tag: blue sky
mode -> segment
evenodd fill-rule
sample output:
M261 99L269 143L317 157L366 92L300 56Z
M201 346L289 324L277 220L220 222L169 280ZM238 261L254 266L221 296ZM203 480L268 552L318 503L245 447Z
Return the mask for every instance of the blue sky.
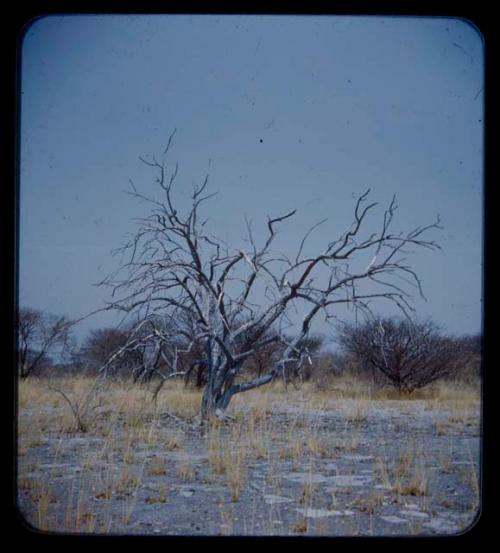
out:
M316 221L328 216L309 246L318 249L350 225L355 196L370 188L372 199L381 203L376 223L394 193L400 205L394 227L404 230L433 221L439 212L444 230L434 235L444 250L415 254L411 263L422 279L427 302L414 298L418 316L431 317L452 333L478 333L481 323L483 144L483 42L477 30L463 20L443 18L268 16L154 16L56 16L39 19L27 29L22 46L19 303L76 318L102 306L108 291L93 285L118 266L110 251L121 245L134 228L133 217L144 215L144 207L125 194L130 179L145 192L154 192L153 175L137 158L162 153L172 129L177 129L170 159L179 163L179 202L184 202L184 192L210 172L210 188L219 192L206 209L215 233L237 245L245 236L244 216L251 218L256 229L265 227L266 216L298 209L294 223L283 227L279 247L295 250L301 235ZM81 336L91 328L116 322L110 313L86 320L78 331Z

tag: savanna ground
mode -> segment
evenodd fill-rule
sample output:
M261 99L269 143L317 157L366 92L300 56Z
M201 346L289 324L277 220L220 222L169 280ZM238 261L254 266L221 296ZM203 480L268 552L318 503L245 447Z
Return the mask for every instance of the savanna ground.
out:
M156 402L151 401L152 387L110 380L100 389L84 432L74 431L74 418L66 400L43 379L31 378L20 383L18 402L18 510L25 521L38 530L62 533L193 535L292 535L330 536L437 535L461 533L472 525L480 509L480 393L478 388L444 381L403 398L389 389L378 389L354 378L340 377L332 381L327 392L305 382L299 390L280 382L236 396L228 410L235 420L203 427L195 425L201 394L172 381L161 390ZM57 385L73 402L92 386L91 378L76 377L57 380Z

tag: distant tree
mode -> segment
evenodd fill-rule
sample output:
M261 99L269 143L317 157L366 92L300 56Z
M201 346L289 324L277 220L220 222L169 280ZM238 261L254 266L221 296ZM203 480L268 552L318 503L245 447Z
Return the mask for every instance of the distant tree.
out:
M191 339L192 331L189 320L181 313L177 319L174 326L168 318L153 314L142 319L138 322L132 322L120 329L102 329L92 334L89 338L83 349L89 359L94 358L94 367L100 375L118 374L119 371L130 374L135 382L142 382L149 381L154 378L159 378L162 382L171 377L184 375L188 372L187 367L191 366L193 359L198 359L196 344Z
M18 347L19 373L21 378L26 378L31 375L39 373L51 365L51 356L68 354L72 338L71 331L72 322L65 317L53 315L39 310L27 308L21 308L18 313Z
M80 360L83 364L88 372L97 372L108 360L111 356L121 348L126 345L129 338L129 332L125 330L109 327L91 330L81 348L80 354L81 354ZM116 356L109 365L108 370L110 374L116 374L123 371L135 368L137 365L142 364L142 357L141 352L135 351L127 351L126 355Z
M338 341L346 353L356 356L359 362L367 369L371 369L375 377L381 376L400 391L411 392L444 377L457 374L466 361L457 339L443 334L432 321L417 322L406 319L392 318L372 319L362 324L344 324L338 328Z
M281 378L286 386L288 382L305 381L310 379L313 371L315 362L323 343L323 338L319 336L308 336L298 342L297 349L304 353L296 359L290 359L287 369L276 377ZM245 361L242 368L242 375L260 378L268 372L270 367L274 366L280 359L286 346L281 340L278 332L269 331L266 335L269 343L253 352ZM206 385L208 377L207 366L203 359L203 349L195 342L188 355L183 358L184 362L181 368L186 367L185 379L186 383L193 382L196 388L201 388ZM242 347L247 338L246 333L242 332L236 340L241 341ZM286 343L294 340L292 336L286 338ZM187 364L184 359L190 359Z
M135 348L126 347L123 351L125 355L131 351L140 352L142 362L136 366L133 375L135 381L148 381L155 377L159 377L162 381L173 376L179 376L184 373L186 365L190 363L193 353L189 338L192 332L191 323L182 313L175 324L170 320L159 315L153 315L144 319L137 325L132 325L130 335L136 343ZM178 328L183 328L183 333L178 333Z
M482 337L479 333L474 335L466 335L456 339L456 348L463 360L463 364L459 372L458 377L463 380L470 383L477 383L480 376L482 353Z
M245 361L244 370L245 371L260 378L264 374L278 361L283 349L283 345L280 341L276 340L257 350Z
M335 386L335 378L348 372L348 362L349 358L345 355L336 352L328 351L320 351L317 355L314 361L314 367L311 375L311 379L316 389L323 390L328 390Z

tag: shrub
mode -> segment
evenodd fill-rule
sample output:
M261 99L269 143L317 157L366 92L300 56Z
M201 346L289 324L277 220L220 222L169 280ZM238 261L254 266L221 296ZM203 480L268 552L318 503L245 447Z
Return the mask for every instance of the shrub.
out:
M416 389L421 388L441 378L459 375L470 360L461 340L444 334L439 329L432 321L417 322L404 319L391 318L377 319L373 318L360 325L346 324L338 328L338 340L345 353L356 357L364 370L372 371L376 382L381 377L402 392L411 392Z

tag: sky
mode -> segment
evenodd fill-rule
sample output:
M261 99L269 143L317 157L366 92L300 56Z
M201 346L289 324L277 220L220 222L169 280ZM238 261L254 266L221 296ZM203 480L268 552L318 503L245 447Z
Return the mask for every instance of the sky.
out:
M142 192L155 194L154 175L138 158L161 154L175 128L174 144L168 154L172 167L178 162L179 201L182 206L188 191L208 173L210 190L218 193L206 207L213 231L238 248L246 236L245 217L252 220L257 239L264 236L267 218L298 209L292 223L282 227L278 247L295 252L303 234L318 220L329 218L312 236L308 246L317 252L351 225L355 197L370 188L370 200L380 202L370 224L377 225L394 193L399 204L394 226L401 231L434 222L439 213L443 230L431 234L443 250L411 255L411 264L422 280L426 301L414 296L413 304L419 317L430 317L451 334L473 334L481 331L482 279L484 55L481 33L467 21L452 18L313 16L201 16L188 15L118 16L61 15L37 19L25 30L21 52L19 304L76 319L103 306L110 292L96 284L119 265L110 252L123 244L136 228L133 219L148 212L127 193L130 178ZM108 311L84 320L76 330L80 339L93 328L115 324L119 320ZM318 323L317 332L332 332Z

